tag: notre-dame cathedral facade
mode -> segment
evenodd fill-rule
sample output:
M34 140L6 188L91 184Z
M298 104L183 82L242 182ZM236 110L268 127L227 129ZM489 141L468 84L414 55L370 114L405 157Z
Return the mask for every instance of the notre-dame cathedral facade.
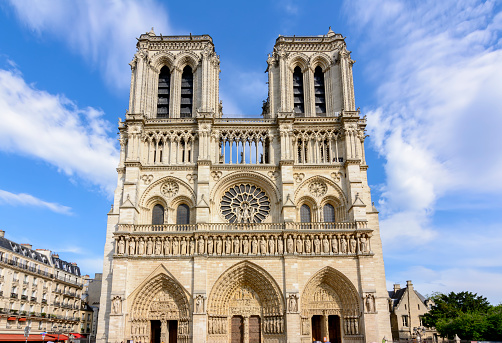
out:
M210 35L158 36L152 31L139 37L132 67L129 108L124 121L119 122L121 152L113 207L108 214L100 314L97 338L99 342L244 342L307 342L327 340L331 342L377 342L391 336L378 213L372 205L364 149L366 121L355 107L351 57L343 37L330 30L325 36L279 36L267 61L269 91L262 118L228 118L223 115L219 95L219 59Z

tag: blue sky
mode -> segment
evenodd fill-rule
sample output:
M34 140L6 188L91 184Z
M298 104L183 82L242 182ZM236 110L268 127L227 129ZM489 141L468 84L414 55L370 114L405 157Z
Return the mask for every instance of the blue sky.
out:
M266 59L278 35L315 35L327 33L329 27L347 37L346 42L354 60L354 79L357 105L368 118L369 138L366 142L369 180L374 200L379 210L388 288L394 282L403 283L410 278L421 293L469 290L487 296L492 303L501 303L500 285L502 281L502 159L500 133L502 125L502 8L501 2L468 0L446 1L297 1L291 0L240 2L232 1L207 2L113 1L5 1L0 2L0 225L10 240L56 251L65 260L78 262L84 273L92 274L101 270L106 220L116 182L116 168L118 159L117 122L128 107L130 72L129 64L135 51L136 37L154 27L157 34L211 34L221 61L220 94L226 116L257 116L267 95Z

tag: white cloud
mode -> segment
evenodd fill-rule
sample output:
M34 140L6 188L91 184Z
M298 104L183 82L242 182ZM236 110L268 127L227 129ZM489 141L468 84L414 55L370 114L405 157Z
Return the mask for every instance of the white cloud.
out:
M380 83L377 90L379 101L376 108L367 109L371 141L380 154L386 159L385 170L387 178L380 203L382 214L382 234L387 245L394 245L404 236L418 238L424 244L437 236L429 223L438 199L462 189L457 201L463 206L470 197L491 196L499 197L502 187L499 177L502 166L502 155L499 151L499 129L502 125L502 99L499 94L502 84L502 46L500 38L502 31L502 13L495 13L493 1L466 0L462 1L427 1L416 3L390 0L378 3L378 16L373 2L361 1L346 3L346 10L353 14L353 20L365 34L361 49L378 54L368 69L373 80ZM456 199L451 199L450 208L454 208Z
M166 35L170 33L167 14L162 5L150 0L141 1L127 0L103 1L99 0L79 1L75 2L63 0L11 0L10 4L14 7L19 19L31 29L42 35L49 34L63 41L86 58L99 65L105 80L110 86L125 89L129 88L130 72L128 64L132 59L135 49L136 37L154 27L157 33L162 33Z
M16 206L32 206L46 208L54 212L68 215L71 214L71 208L66 206L55 203L45 201L37 198L31 195L23 193L16 194L0 189L0 203Z
M116 141L108 136L113 126L107 121L102 118L103 114L100 110L89 107L80 109L70 100L61 95L53 95L27 84L17 70L0 70L0 130L0 150L17 153L41 159L55 166L67 175L75 175L91 183L100 187L111 194L116 184L116 174L115 169L118 163L118 151Z

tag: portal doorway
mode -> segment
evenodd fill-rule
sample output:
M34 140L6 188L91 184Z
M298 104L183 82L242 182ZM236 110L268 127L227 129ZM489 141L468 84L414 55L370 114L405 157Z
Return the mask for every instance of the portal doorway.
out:
M312 341L318 341L322 342L323 341L322 332L322 316L320 315L313 315L311 320L312 336Z
M260 317L258 316L251 316L249 319L249 343L260 343L261 341L261 334Z
M244 326L243 317L241 316L233 316L231 322L231 343L243 343L244 341Z
M175 343L177 342L178 328L178 321L176 320L169 320L168 322L167 320L168 336L168 342L164 342L167 343Z
M151 320L151 338L150 342L153 343L161 343L161 324L160 320Z
M328 325L329 339L331 343L341 343L341 334L340 317L337 315L331 315L329 316L328 317Z

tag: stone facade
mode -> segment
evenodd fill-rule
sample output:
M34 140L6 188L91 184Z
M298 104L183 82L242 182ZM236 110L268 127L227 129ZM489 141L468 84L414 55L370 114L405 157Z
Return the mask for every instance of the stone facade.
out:
M26 326L31 328L30 337L42 339L41 332L48 332L47 340L54 339L54 335L49 335L60 329L66 333L80 333L79 327L81 306L82 280L79 267L74 263L69 263L61 260L57 254L52 254L50 250L40 249L33 250L31 245L12 242L4 237L5 232L0 230L0 340L9 340L16 336L7 335L22 335Z
M132 67L130 105L124 121L119 122L121 153L114 203L108 217L97 341L102 342L138 341L145 342L310 342L325 338L334 342L375 342L391 336L385 279L377 211L372 205L367 179L364 146L366 121L355 107L352 79L352 59L342 36L330 30L327 35L308 37L279 37L268 59L269 97L264 103L262 119L224 118L218 96L219 60L210 36L158 36L152 31L139 37Z
M430 310L434 303L431 299L427 299L415 290L411 281L407 281L407 285L404 289L398 284L394 284L393 290L389 292L389 305L392 335L393 342L407 342L416 340L421 341L437 342L437 333L434 328L427 328L422 325L422 317Z

